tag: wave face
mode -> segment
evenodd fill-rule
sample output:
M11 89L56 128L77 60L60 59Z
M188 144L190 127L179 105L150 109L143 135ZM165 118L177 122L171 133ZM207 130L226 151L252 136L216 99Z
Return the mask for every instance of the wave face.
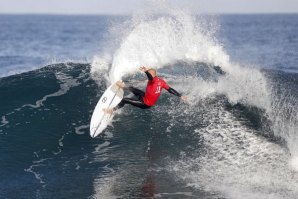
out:
M40 69L6 77L0 78L0 168L0 198L192 198L296 198L298 194L298 150L297 145L298 111L298 74L271 70L261 70L231 61L222 44L217 37L218 26L213 19L192 16L184 12L169 9L167 14L161 16L148 14L131 18L121 26L111 28L112 34L118 38L102 56L95 57L92 64L74 63L68 62L48 65ZM190 104L180 104L179 99L164 91L156 106L146 110L125 106L102 136L92 140L89 135L89 124L92 112L98 100L110 83L122 78L137 87L145 89L144 74L137 73L139 65L147 65L157 68L160 76L166 80L171 86L189 97Z

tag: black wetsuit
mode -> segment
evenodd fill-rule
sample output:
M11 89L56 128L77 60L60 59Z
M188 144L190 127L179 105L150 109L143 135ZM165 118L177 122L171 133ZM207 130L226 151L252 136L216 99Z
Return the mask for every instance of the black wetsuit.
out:
M130 104L137 107L144 109L150 108L151 106L146 105L143 100L146 93L138 89L131 86L127 88L137 97L137 99L133 98L124 97L117 107L114 109L118 109L121 108L126 104ZM181 97L181 94L172 88L170 86L169 89L167 91L179 97ZM152 75L147 71L145 72L147 76L149 81L152 81L153 79Z
M124 97L117 107L115 108L117 109L121 108L126 104L130 104L137 107L144 109L150 108L150 106L146 105L143 100L144 95L145 97L145 92L142 91L136 88L132 87L128 87L128 88L137 98L138 99L132 98Z

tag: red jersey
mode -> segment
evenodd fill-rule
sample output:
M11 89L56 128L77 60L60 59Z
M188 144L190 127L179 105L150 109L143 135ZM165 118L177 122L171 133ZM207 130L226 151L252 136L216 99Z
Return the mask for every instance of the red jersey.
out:
M153 78L153 80L148 80L148 82L146 90L145 95L143 98L144 103L149 106L153 106L155 104L161 93L161 91L163 88L167 90L169 89L169 87L166 82L162 79L161 79L156 76L156 77Z

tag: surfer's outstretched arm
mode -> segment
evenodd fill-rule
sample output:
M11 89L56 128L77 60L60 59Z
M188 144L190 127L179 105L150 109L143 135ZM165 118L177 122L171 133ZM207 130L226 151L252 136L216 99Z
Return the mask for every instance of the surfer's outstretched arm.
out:
M184 96L180 93L174 89L170 87L169 88L167 91L172 94L177 96L180 97L183 102L187 103L187 98L188 97Z
M146 67L142 66L141 68L140 66L140 70L145 73L146 73L147 76L149 81L152 81L153 79L156 75L156 71L153 69L149 69L149 71Z
M181 94L177 91L174 89L170 87L169 88L167 91L172 94L177 96L180 97L183 95Z
M148 80L151 80L149 81L153 80L153 79L152 75L147 71L149 70L145 71L146 74L148 78Z

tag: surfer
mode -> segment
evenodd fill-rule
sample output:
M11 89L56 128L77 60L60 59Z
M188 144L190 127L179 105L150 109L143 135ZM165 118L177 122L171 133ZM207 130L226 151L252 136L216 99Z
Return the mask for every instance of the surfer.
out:
M118 81L117 84L120 88L127 89L134 94L137 98L138 99L126 97L125 96L122 100L118 105L118 106L112 109L103 109L103 111L110 114L114 111L121 108L126 104L129 104L140 108L145 109L152 107L155 104L159 97L161 93L162 89L165 89L170 93L179 97L180 97L183 102L187 102L187 97L182 95L174 89L169 86L164 80L158 77L155 69L151 69L147 70L147 68L143 66L141 68L140 66L140 71L144 72L147 76L148 77L148 81L146 89L146 93L138 89L131 86L127 87L126 86L122 81Z

